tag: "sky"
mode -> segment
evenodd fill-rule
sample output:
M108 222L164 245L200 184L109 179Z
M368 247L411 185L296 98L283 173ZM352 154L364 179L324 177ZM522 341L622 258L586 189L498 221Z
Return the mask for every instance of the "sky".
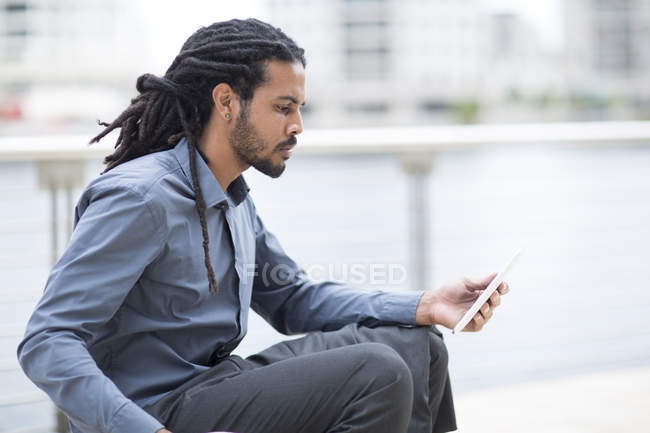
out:
M243 0L235 1L213 0L184 0L180 2L165 2L157 0L141 0L142 13L146 16L155 10L155 18L146 20L150 27L150 33L153 40L152 60L155 73L162 74L179 50L184 40L199 27L217 21L235 18L257 17L264 20L264 10L261 0ZM563 0L478 0L488 12L512 12L519 15L537 31L542 47L549 51L558 51L562 46L563 34L562 11Z

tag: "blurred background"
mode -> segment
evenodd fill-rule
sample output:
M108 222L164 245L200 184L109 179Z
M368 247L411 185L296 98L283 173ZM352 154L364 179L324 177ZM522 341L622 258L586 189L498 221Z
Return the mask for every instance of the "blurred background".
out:
M246 174L259 212L291 256L308 269L320 269L317 276L345 280L351 266L361 266L368 277L353 284L369 289L404 290L431 288L463 276L480 276L500 269L519 246L525 251L508 278L512 289L492 321L479 334L446 335L460 432L637 432L650 430L650 133L650 0L264 0L235 2L126 0L0 0L0 433L43 433L58 430L53 404L21 373L14 354L27 320L70 233L73 207L82 188L102 170L101 156L109 153L115 135L88 150L83 146L99 129L95 120L113 120L135 95L135 79L146 72L162 75L187 37L200 26L235 17L258 17L281 28L307 50L307 105L304 111L305 132L283 177L273 181L253 171ZM254 315L246 338L236 353L247 356L283 338ZM373 278L372 270L393 266L405 270L404 278Z

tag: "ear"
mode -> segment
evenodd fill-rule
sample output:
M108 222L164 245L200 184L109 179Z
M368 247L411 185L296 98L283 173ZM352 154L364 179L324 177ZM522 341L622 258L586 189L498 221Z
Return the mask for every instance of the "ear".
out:
M212 91L212 97L214 105L214 108L216 112L222 120L229 121L235 118L239 110L239 97L227 83L220 83L214 87Z

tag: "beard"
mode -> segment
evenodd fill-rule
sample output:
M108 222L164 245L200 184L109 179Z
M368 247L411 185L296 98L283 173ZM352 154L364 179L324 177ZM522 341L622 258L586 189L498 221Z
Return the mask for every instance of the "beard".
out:
M271 145L259 136L253 125L248 120L248 111L245 106L238 118L237 118L235 126L229 137L229 142L239 159L264 174L272 178L278 178L284 171L286 167L284 161L277 163L272 162L272 153L266 157L262 156L265 150L271 148ZM293 136L289 141L278 144L273 150L273 153L280 146L290 144L296 139Z

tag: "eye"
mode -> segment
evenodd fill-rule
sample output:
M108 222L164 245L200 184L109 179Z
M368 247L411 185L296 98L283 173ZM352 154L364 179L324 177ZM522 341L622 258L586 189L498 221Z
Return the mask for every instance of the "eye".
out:
M289 106L287 106L277 105L276 107L278 110L279 111L283 113L288 113L289 109Z

